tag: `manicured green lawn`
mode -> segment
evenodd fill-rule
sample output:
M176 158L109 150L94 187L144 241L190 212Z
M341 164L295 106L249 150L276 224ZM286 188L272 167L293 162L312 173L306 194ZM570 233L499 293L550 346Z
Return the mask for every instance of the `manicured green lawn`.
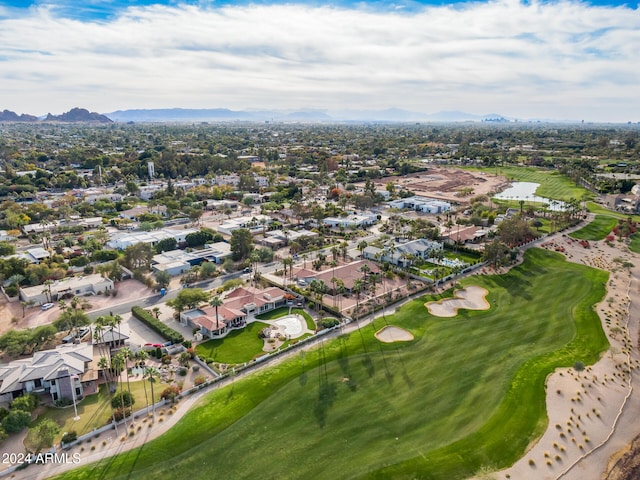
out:
M256 318L263 320L274 320L280 318L289 314L289 307L282 307L275 310L256 316ZM292 308L290 313L300 315L305 319L308 329L314 331L316 327L315 323L312 318L305 310L298 308Z
M609 210L605 208L600 205L593 202L587 202L587 207L589 212L593 213L607 215L619 219L626 219L630 217L636 222L640 222L640 215L631 215L620 212Z
M269 324L261 322L254 322L249 324L243 329L231 331L224 339L213 339L196 346L196 353L201 357L214 359L212 361L229 364L238 364L250 361L255 357L263 353L264 340L258 337L258 333Z
M51 418L62 427L55 441L59 441L63 433L75 430L79 436L105 425L111 421L112 409L105 385L101 385L97 394L87 396L77 404L79 420L74 420L74 411L73 406L62 408L47 407L44 412L32 423L37 424L42 418ZM151 404L151 391L149 381L146 381L147 394L145 398L144 385L140 378L131 377L129 385L135 400L134 409L138 410L146 406L146 397ZM160 400L160 394L169 384L157 381L154 385L154 397L156 402ZM124 381L122 389L127 391L127 385Z
M479 260L482 256L482 253L478 252L473 252L457 250L454 248L445 248L445 257L449 259L453 259L457 258L470 264L472 264Z
M616 218L606 215L596 215L593 221L592 221L584 227L569 234L570 237L578 239L589 240L595 241L604 239L613 229L617 225L618 221Z
M604 297L608 273L582 265L567 263L561 255L539 249L529 249L522 265L501 276L466 277L461 283L487 287L492 308L487 311L461 311L456 318L431 317L423 303L440 297L426 296L403 306L398 312L349 335L323 342L318 348L241 379L226 388L212 391L166 434L140 448L63 475L65 479L157 478L172 479L186 474L192 479L227 478L415 478L452 480L470 477L484 465L499 468L512 464L546 428L544 380L558 366L569 366L578 360L590 365L609 347L592 305ZM408 329L416 338L410 343L380 344L373 334L387 322Z
M640 253L640 234L636 233L630 236L629 250L635 253Z
M537 195L552 199L566 201L572 198L582 200L584 195L593 196L586 188L578 186L567 177L555 171L539 169L530 167L499 167L497 171L499 175L511 178L516 181L539 183L540 185L535 194ZM496 174L496 169L494 168L481 169L489 174Z

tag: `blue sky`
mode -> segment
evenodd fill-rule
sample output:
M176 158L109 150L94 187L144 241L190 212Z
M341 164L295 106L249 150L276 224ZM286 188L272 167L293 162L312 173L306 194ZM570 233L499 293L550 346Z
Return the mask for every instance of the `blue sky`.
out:
M60 113L76 106L102 112L131 108L168 108L295 109L310 108L328 110L400 108L427 113L453 109L478 114L497 113L520 119L534 118L624 122L640 120L640 14L637 3L594 0L590 2L497 0L478 2L411 1L379 2L335 1L331 2L192 0L183 1L73 0L0 1L0 108L28 114Z

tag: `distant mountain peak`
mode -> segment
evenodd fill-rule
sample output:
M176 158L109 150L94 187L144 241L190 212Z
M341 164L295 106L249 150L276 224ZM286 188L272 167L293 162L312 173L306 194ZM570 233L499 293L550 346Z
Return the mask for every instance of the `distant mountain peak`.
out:
M0 122L35 122L39 119L35 116L25 114L17 115L15 112L4 109L0 114Z
M68 112L58 115L53 115L49 112L44 120L46 122L60 122L83 123L114 123L111 119L104 115L94 112L89 112L87 109L75 107Z

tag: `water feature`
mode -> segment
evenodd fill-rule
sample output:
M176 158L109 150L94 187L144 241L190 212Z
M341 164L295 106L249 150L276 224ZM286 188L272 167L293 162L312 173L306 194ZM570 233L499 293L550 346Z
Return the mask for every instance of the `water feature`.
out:
M568 208L564 202L536 195L535 193L540 184L531 182L514 182L510 187L495 195L494 198L504 200L513 200L518 201L522 200L526 202L541 203L546 204L548 209L554 211L562 211Z

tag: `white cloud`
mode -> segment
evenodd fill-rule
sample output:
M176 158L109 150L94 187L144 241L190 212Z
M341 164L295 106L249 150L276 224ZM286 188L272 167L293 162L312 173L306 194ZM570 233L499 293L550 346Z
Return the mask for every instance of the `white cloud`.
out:
M47 8L32 9L20 17L0 13L0 81L6 108L29 113L60 112L77 105L104 112L122 108L184 107L273 108L404 108L426 112L451 109L525 117L536 116L615 121L638 120L640 64L640 12L624 7L597 7L571 2L522 4L514 0L424 8L410 12L295 5L203 7L190 6L130 8L114 19L91 22L57 17Z

